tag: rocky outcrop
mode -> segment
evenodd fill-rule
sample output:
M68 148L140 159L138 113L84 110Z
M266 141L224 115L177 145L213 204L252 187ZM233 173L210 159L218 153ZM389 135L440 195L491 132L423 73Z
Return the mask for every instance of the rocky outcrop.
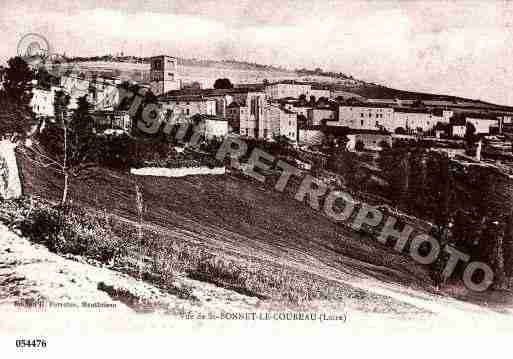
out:
M16 158L14 150L16 146L14 143L3 139L0 143L0 199L14 199L19 198L22 194L22 190Z

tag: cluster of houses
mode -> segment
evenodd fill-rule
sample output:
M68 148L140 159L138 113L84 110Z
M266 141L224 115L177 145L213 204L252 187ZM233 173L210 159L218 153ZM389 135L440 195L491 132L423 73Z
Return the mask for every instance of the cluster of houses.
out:
M222 137L230 133L235 133L245 137L269 140L282 136L297 144L321 144L328 132L343 129L354 134L380 134L385 133L412 136L441 136L464 137L468 124L473 125L477 134L501 133L504 127L513 126L510 113L489 115L478 111L466 113L450 102L383 99L348 98L348 94L323 85L288 80L271 83L240 85L225 89L182 88L182 81L178 75L176 59L168 56L158 56L151 59L151 64L148 88L156 95L162 121L203 123L205 138ZM93 107L93 118L97 127L104 130L130 132L134 125L127 111L119 110L119 79L99 77L87 81L78 77L61 77L60 85L45 89L35 87L32 102L33 111L40 117L52 117L55 91L63 90L71 96L70 110L76 108L77 98L86 95Z

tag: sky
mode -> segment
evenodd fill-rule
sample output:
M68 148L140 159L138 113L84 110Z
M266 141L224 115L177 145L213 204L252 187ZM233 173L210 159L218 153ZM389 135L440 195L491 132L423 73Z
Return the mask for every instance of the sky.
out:
M456 95L513 106L513 1L426 1L244 0L166 0L68 0L0 0L0 35L0 64L15 55L18 41L27 33L38 33L47 38L54 52L77 56L88 56L122 52L139 56L163 54L187 58L234 59L283 66L293 69L302 67L323 69L351 74L357 78L401 89Z

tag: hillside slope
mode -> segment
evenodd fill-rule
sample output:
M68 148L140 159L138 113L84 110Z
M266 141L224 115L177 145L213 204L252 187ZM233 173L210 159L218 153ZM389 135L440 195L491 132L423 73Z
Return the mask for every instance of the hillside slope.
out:
M221 78L229 78L233 84L260 84L265 80L272 82L283 80L305 81L329 85L338 91L348 92L358 98L415 100L430 101L440 107L451 106L466 109L474 108L486 111L502 111L513 112L513 107L497 105L479 100L462 98L454 95L434 94L411 91L400 90L355 79L349 85L345 79L316 74L304 74L289 70L262 65L227 61L221 62L217 61L181 60L179 64L179 76L185 83L199 82L203 88L212 88L216 79ZM84 59L81 61L59 64L58 68L67 68L79 73L95 73L107 76L113 76L143 82L147 82L149 78L149 63L120 62L110 61L88 61Z
M123 173L98 168L90 172L85 180L71 182L70 198L74 203L98 211L106 211L129 224L137 221L135 185L140 184L145 205L144 226L150 235L171 243L185 243L242 263L249 264L259 269L276 271L287 270L294 271L299 278L308 282L325 282L341 290L355 309L401 312L405 309L398 306L395 298L403 298L404 294L415 293L415 301L408 300L405 304L422 307L434 299L453 301L435 294L427 269L413 262L409 256L394 252L377 242L343 226L334 224L323 215L296 201L289 194L272 191L250 182L230 175L175 178L138 177ZM27 154L19 153L19 160L22 170L25 194L41 197L55 202L59 202L63 179L50 169L39 167Z

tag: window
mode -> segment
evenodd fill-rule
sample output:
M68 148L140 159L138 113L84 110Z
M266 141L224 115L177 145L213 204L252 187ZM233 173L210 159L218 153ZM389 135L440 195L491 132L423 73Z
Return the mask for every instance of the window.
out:
M364 115L365 114L361 113L361 117L364 117Z
M189 115L190 114L190 110L188 109L186 109L186 115Z
M156 60L153 62L153 66L154 70L160 70L162 68L162 64L160 60Z
M364 124L364 120L361 120L361 126L365 125Z

